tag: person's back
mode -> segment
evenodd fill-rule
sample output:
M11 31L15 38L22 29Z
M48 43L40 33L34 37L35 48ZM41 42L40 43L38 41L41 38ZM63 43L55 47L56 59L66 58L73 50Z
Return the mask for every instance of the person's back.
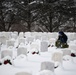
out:
M58 38L55 45L57 46L55 47L66 48L68 47L67 42L68 38L67 38L66 34L63 33L65 32L60 31L59 34Z

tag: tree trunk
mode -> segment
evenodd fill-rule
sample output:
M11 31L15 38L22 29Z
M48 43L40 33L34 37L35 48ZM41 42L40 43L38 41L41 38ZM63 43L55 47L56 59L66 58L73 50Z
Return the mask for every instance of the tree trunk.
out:
M28 22L28 31L31 31L31 24L32 23Z
M49 31L52 32L52 17L50 12L49 18L50 24L49 22L50 26L49 25L50 29Z

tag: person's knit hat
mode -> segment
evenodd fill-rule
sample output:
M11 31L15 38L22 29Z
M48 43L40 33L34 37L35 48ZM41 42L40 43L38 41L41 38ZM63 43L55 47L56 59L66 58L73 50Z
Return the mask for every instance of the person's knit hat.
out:
M62 35L65 33L62 31L60 31L59 34Z

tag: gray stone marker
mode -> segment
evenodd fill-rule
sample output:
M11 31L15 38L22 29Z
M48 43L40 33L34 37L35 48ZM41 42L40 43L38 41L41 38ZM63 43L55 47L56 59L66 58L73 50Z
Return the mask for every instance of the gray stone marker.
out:
M7 47L12 46L14 46L15 42L14 40L8 40L7 43Z
M76 51L76 45L71 45L70 44L69 49L74 50Z
M19 47L17 50L17 55L18 55L22 54L27 55L27 48L23 47Z
M62 50L63 54L63 56L67 55L71 55L71 50Z
M25 38L19 38L18 43L21 44L19 43L24 43L25 45Z
M57 52L55 52L54 54L53 52L52 59L54 62L61 62L62 64L63 53Z
M6 44L6 42L7 38L4 36L0 36L0 41L2 44Z
M49 70L54 71L54 63L50 62L42 62L41 65L41 70Z
M48 43L46 41L42 41L41 44L40 48L41 52L45 52L48 51Z
M1 58L3 58L7 56L8 56L12 57L13 53L12 51L8 50L5 50L1 51Z

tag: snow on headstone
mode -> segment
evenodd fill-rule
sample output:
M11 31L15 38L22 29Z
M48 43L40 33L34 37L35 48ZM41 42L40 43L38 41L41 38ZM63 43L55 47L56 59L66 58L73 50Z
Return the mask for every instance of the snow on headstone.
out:
M1 58L3 58L7 56L13 57L12 56L13 52L9 50L4 50L2 51L1 52Z
M11 32L4 32L4 31L0 34L3 36L8 40L10 37L11 39Z
M19 38L23 38L24 37L24 33L22 32L19 33Z
M61 52L54 52L52 56L52 60L55 62L61 62L62 64L63 53Z
M48 70L44 70L39 72L35 75L54 75L54 73L52 71Z
M50 40L49 38L49 41L51 45L55 45L56 39L55 38L51 38Z
M71 55L71 50L62 50L63 52L63 56L67 55Z
M31 73L25 72L19 72L14 75L33 75Z
M31 32L25 32L24 36L26 37L26 38L31 36Z
M22 54L27 55L27 48L23 47L19 47L17 50L17 55L18 55Z
M13 32L11 35L12 38L17 39L18 35L17 33Z
M25 45L25 38L19 38L18 43L21 44L19 43L24 43Z
M40 51L43 52L48 51L48 42L44 41L42 41L40 47Z
M9 40L7 40L6 44L7 42L7 47L12 46L14 46L15 42L15 40L13 39Z
M39 45L34 43L32 44L31 45L31 49L35 49L39 51Z
M49 70L54 71L54 63L53 62L49 62L45 61L47 62L42 62L41 65L41 70Z
M0 41L2 44L6 44L6 40L7 40L5 36L0 36Z

